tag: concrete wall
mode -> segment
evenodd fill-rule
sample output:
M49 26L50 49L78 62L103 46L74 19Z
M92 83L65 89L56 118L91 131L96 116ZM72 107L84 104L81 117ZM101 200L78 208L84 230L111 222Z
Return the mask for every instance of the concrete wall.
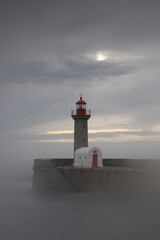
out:
M140 169L147 169L145 168L154 169L160 169L160 160L158 159L112 159L106 158L104 159L103 160L103 165L106 166L124 167Z
M128 167L140 169L151 168L156 169L160 169L160 160L156 159L157 160L147 159L112 159L107 158L103 159L103 166L109 167L113 166L118 167ZM49 159L35 159L34 162L34 167L46 167L44 166L51 167L70 166L73 164L74 160L73 158L51 158Z
M104 191L111 188L112 189L116 188L121 189L139 189L144 191L145 189L153 191L155 189L159 189L160 175L160 160L146 160L142 161L144 166L137 167L125 166L110 166L102 168L87 168L89 169L81 168L74 168L70 166L64 166L62 167L55 163L59 161L67 165L73 161L73 159L35 159L34 163L33 172L33 190L51 190L59 192L78 191L88 191L94 189L102 190ZM133 161L129 160L128 159L128 163L133 164ZM149 165L154 163L154 165ZM147 165L145 165L146 161Z
M40 167L55 167L66 166L70 166L72 165L74 160L72 159L74 158L51 158L47 159L34 159L34 167L38 168L38 167L42 168Z
M58 192L73 191L75 190L71 184L70 185L70 181L66 181L66 179L60 172L58 168L48 168L38 169L34 168L32 185L32 189L35 191L53 191Z
M78 149L79 148L84 147L88 147L88 124L87 119L81 118L77 118L76 120L75 118L74 129L74 151Z
M110 189L120 189L132 191L156 192L160 192L159 185L160 177L160 173L156 172L142 171L134 171L130 169L113 167L111 168L106 167L103 169L98 169L93 168L85 169L66 167L63 168L59 167L57 168L41 170L34 170L33 181L33 190L40 191L44 191L63 192L69 192L90 191L95 190L104 192Z

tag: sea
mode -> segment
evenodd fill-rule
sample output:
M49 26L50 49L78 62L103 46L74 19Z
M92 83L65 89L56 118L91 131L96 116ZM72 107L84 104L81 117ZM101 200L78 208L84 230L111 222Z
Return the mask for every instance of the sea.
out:
M16 180L12 179L8 180L6 179L0 182L0 239L3 240L144 240L160 240L160 197L151 194L138 192L138 193L127 191L109 189L105 192L89 192L57 194L53 192L51 193L36 193L32 191L32 179L25 180L21 179Z

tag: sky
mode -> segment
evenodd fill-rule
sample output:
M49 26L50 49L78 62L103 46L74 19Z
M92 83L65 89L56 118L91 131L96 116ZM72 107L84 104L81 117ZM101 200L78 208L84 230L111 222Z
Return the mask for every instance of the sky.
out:
M0 63L0 158L4 168L12 165L13 170L25 165L29 166L33 164L33 158L73 157L73 132L74 122L71 116L71 109L75 109L75 104L79 97L79 92L82 92L92 115L88 123L89 131L89 146L96 146L100 147L105 158L160 158L160 113L159 109L160 103L160 83L159 79L160 73L160 59L159 55L160 43L160 30L159 26L160 18L159 12L160 2L155 0L84 0L79 1L75 0L38 0L31 1L17 0L13 1L7 0L2 0L0 10L0 50L1 54Z

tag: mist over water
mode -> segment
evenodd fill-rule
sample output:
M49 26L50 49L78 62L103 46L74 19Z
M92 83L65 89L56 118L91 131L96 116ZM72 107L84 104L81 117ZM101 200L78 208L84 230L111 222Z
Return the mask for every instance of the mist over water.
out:
M36 194L31 191L31 178L29 181L12 179L8 181L4 180L0 185L0 192L1 196L0 205L0 239L7 240L14 239L33 240L37 239L74 240L81 240L85 239L90 240L123 239L160 239L160 232L159 221L160 217L159 196L155 196L147 194L135 193L127 191L109 190L105 193L101 192L65 194L58 195L54 194Z

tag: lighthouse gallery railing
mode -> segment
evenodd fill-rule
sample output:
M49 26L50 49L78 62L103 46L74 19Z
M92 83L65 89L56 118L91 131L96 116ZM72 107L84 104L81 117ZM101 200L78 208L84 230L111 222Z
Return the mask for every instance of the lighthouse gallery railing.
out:
M77 115L77 110L75 109L73 110L71 110L71 115ZM90 109L86 109L86 114L84 115L91 115L91 110Z

